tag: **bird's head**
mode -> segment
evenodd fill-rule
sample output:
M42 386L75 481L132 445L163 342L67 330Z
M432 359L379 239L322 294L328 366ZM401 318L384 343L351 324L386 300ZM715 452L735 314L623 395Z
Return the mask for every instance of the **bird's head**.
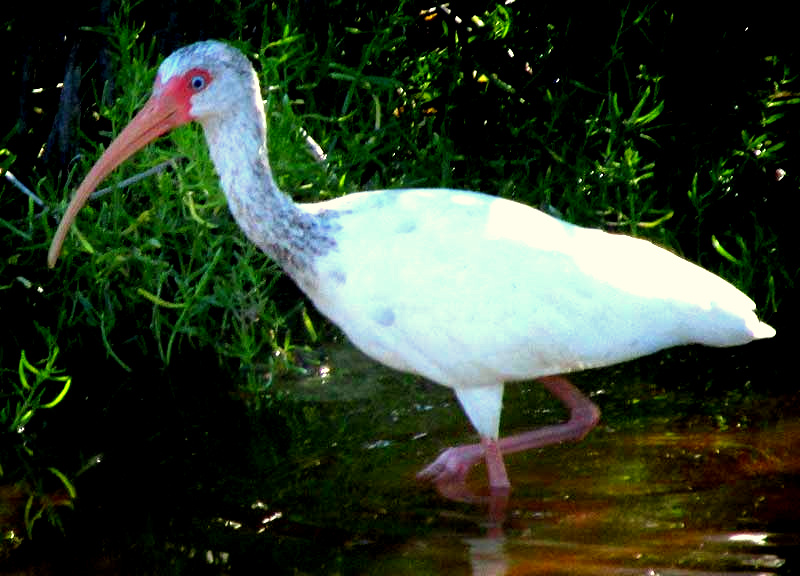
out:
M244 106L247 100L260 97L254 70L245 56L236 49L215 40L196 43L177 50L162 62L155 80L151 96L140 111L109 146L84 179L72 199L56 232L48 253L48 266L52 268L55 264L69 229L77 214L103 179L125 160L149 143L170 130L195 120L206 126L232 114L238 108Z
M201 123L229 115L258 93L255 72L246 57L236 49L217 41L204 41L187 46L176 51L166 58L159 67L151 99L161 103L164 112L174 124L167 126L167 130L175 126L195 120Z

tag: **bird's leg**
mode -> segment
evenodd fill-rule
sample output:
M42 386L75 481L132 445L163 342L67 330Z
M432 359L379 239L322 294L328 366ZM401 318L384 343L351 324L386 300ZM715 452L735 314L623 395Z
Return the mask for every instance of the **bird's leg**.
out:
M566 441L579 441L592 429L596 426L600 418L600 412L599 408L563 376L547 376L539 379L546 389L564 404L571 414L568 421L563 423L544 427L499 439L498 445L499 449L502 454L512 453L545 446Z
M439 485L464 483L470 469L484 456L488 467L490 486L498 488L509 487L508 479L503 462L503 455L566 441L579 441L598 423L600 416L600 409L563 376L548 376L538 379L549 391L564 404L571 414L569 420L563 423L544 427L496 440L484 438L481 444L464 445L450 448L441 453L435 461L418 473L417 478L432 481Z
M498 445L498 440L491 438L482 438L481 444L483 446L489 481L489 486L493 489L506 489L510 488L510 483L507 474L502 454Z

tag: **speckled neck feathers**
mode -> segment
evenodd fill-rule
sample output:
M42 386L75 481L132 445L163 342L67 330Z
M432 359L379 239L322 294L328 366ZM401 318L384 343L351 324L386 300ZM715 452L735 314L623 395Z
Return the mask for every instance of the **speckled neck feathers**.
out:
M328 225L319 216L305 212L279 190L273 178L267 157L266 122L258 79L249 61L239 52L219 42L205 42L188 47L194 49L193 60L201 58L214 79L206 92L195 96L192 101L192 115L203 126L209 149L232 213L247 237L272 258L305 289L315 285L314 259L336 246Z

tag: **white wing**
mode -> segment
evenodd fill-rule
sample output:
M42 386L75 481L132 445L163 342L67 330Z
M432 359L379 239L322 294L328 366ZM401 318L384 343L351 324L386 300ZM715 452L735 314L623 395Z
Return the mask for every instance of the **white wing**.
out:
M676 345L696 342L717 346L737 345L775 333L755 318L752 301L726 281L646 241L570 225L521 204L476 193L437 189L370 192L316 205L314 209L340 211L337 249L319 262L320 287L309 296L361 349L376 359L398 369L414 372L451 387L480 386L612 364Z

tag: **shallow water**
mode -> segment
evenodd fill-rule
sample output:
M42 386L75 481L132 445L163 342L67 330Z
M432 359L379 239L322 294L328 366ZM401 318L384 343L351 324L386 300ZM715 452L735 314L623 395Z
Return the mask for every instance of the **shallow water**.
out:
M66 536L36 536L33 548L15 560L15 573L65 573L77 567L98 573L331 574L774 574L797 571L800 542L800 422L794 390L782 391L762 368L770 360L755 352L680 350L610 369L577 374L573 381L604 409L603 423L583 441L509 456L506 460L513 487L502 521L491 522L486 504L449 501L413 476L446 446L476 439L449 390L377 366L346 345L327 348L326 359L308 378L276 378L269 390L270 407L258 409L232 386L205 404L188 405L179 393L173 406L161 399L162 415L154 414L140 436L112 449L76 483L81 497L66 524ZM510 432L560 420L564 413L535 382L508 386L502 428ZM468 479L475 494L485 494L485 469L479 465Z
M649 574L783 573L795 560L800 537L797 527L798 509L797 460L789 451L797 445L800 421L754 434L705 431L694 433L605 434L578 447L559 447L549 453L510 459L510 473L515 484L506 521L500 530L480 525L485 519L477 510L459 515L443 510L430 522L436 528L421 538L413 538L399 550L386 556L390 573L414 573L419 565L434 564L431 573L498 574ZM456 517L462 522L458 529L451 524Z
M430 447L473 440L457 405L444 390L423 388L425 399L390 409L391 391L372 389L380 403L363 398L371 418L390 419L395 423L388 430L372 424L370 440L364 443L364 457L376 460L375 470L353 476L350 481L366 492L377 491L391 503L375 513L409 525L407 537L373 557L362 557L353 566L358 572L401 574L650 574L785 573L796 561L799 539L800 420L788 414L761 426L742 426L741 421L765 419L765 410L775 419L773 400L724 406L693 410L692 398L680 400L641 379L641 371L659 363L654 359L631 371L632 366L581 375L581 383L603 406L606 386L623 395L618 423L606 422L579 444L555 446L506 458L513 487L504 521L498 527L488 518L486 506L450 502L430 492L426 499L402 497L407 490L414 490L413 473L438 451ZM504 420L524 427L527 415L533 421L558 419L558 410L533 383L508 387ZM469 477L476 492L485 491L484 469L479 468ZM394 443L402 446L387 464L369 452L391 451ZM633 398L631 387L638 393L633 405L656 404L651 413L624 407ZM731 414L740 421L722 424ZM633 426L624 415L635 417Z

